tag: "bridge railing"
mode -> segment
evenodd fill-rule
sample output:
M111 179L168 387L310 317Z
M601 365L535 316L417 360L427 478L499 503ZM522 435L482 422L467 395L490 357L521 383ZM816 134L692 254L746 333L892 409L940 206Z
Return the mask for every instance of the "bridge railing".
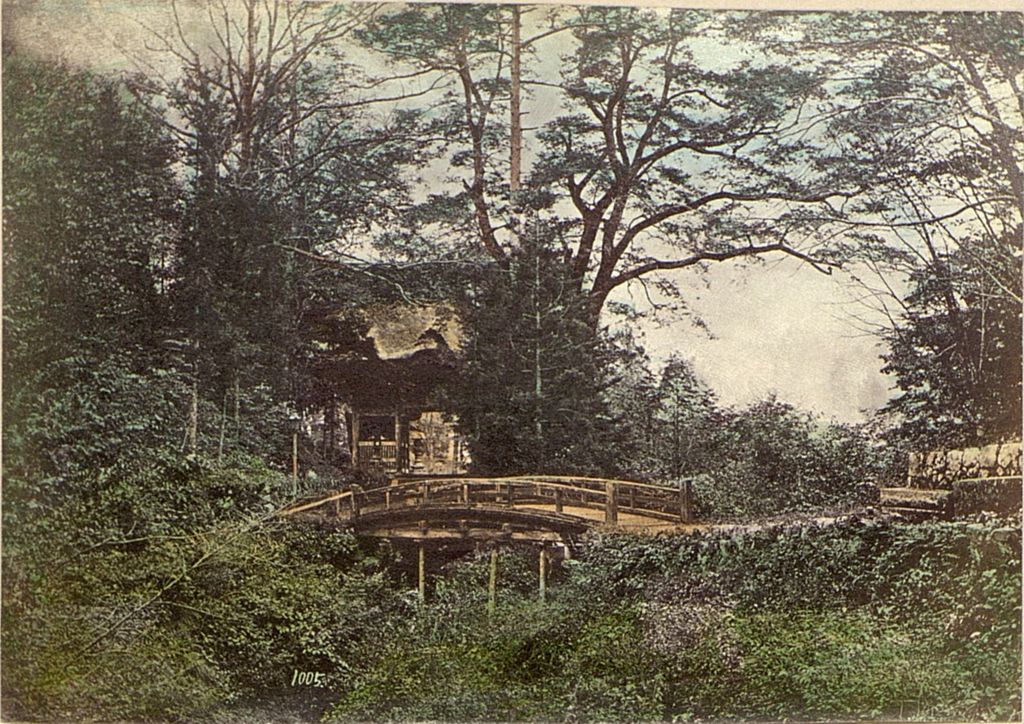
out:
M675 522L691 522L693 518L692 487L690 481L684 481L677 487L630 481L570 476L516 476L499 478L457 477L396 478L388 485L367 489L354 489L335 493L319 500L295 506L285 511L286 515L314 511L330 514L340 518L354 518L365 512L428 506L543 506L556 514L571 515L571 508L603 510L606 524L618 523L620 512Z

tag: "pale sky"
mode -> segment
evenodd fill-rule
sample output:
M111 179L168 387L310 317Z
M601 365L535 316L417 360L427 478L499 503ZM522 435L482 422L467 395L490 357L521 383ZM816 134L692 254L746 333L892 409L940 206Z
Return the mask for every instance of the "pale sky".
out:
M882 364L878 339L861 331L851 314L864 312L850 306L853 290L847 277L839 270L829 277L789 258L749 268L727 263L713 266L703 278L694 272L676 275L690 308L707 324L707 331L683 319L662 327L654 322L641 323L645 347L658 364L674 353L690 360L699 376L714 389L722 403L745 406L773 394L783 401L846 422L856 422L885 403L890 393L891 379L880 371Z
M641 324L645 345L656 362L662 363L674 352L688 358L724 404L746 405L772 394L795 405L843 421L858 422L888 399L891 382L882 372L878 340L859 331L851 317L849 283L841 272L828 277L789 258L748 266L727 263L713 266L705 277L695 270L678 271L672 278L678 282L691 309L707 323L708 332L682 319L661 326L653 320ZM140 48L145 24L160 32L170 29L166 3L98 0L10 0L4 3L4 25L21 47L107 72L129 67L119 47ZM203 24L194 2L180 2L186 23ZM557 48L540 64L557 66ZM628 299L624 290L618 298Z

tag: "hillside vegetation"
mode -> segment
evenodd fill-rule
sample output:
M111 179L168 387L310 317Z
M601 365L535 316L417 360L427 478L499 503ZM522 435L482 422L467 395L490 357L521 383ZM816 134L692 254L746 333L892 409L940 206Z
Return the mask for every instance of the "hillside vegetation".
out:
M497 611L487 614L487 557L456 560L432 577L427 606L419 606L399 551L362 548L345 533L277 523L222 524L199 536L175 536L123 546L101 545L48 565L5 569L5 715L17 718L167 720L220 716L224 721L273 720L598 720L760 718L1013 719L1020 715L1020 531L991 524L939 523L910 526L850 518L828 526L803 525L733 533L676 537L596 536L585 542L582 556L556 569L546 602L537 601L535 557L524 550L501 552ZM294 685L295 671L323 673L323 687Z

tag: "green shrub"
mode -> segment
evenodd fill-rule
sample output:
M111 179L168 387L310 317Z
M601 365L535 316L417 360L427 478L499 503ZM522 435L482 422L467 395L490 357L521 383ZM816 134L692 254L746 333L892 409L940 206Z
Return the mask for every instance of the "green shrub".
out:
M1019 516L1022 498L1022 482L1020 477L956 481L954 485L950 501L950 505L957 516L966 516L982 513L993 513L1002 517Z
M772 717L845 718L1000 718L1012 714L1015 680L1012 666L1020 660L1007 649L995 652L1005 670L998 678L949 656L948 641L936 627L920 628L888 622L863 609L857 610L778 612L736 618L736 632L743 655L741 685L717 705L719 712ZM992 694L999 689L999 696L982 701L983 691Z
M722 420L713 420L714 430L703 434L714 438L713 450L706 468L698 470L694 487L699 517L703 519L738 520L787 513L849 508L872 502L879 495L873 485L866 484L877 478L882 460L860 428L824 422L785 403L770 398L740 412L722 412Z

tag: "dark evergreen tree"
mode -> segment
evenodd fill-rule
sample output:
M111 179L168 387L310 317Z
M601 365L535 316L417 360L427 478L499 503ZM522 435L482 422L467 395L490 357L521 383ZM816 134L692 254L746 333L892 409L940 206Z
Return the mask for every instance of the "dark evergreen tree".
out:
M1015 241L993 247L980 240L939 259L913 274L913 290L906 300L907 310L886 338L889 344L884 371L894 374L900 392L882 411L895 424L889 434L895 443L917 450L985 444L1019 438L1022 426L1021 365L1021 301L1008 291L1020 286L1020 238ZM978 256L984 257L984 267L978 266ZM1005 253L1016 245L1017 255Z
M655 415L659 405L657 377L651 371L649 357L627 329L618 332L610 338L611 358L609 368L609 380L603 395L612 413L620 439L617 468L621 477L637 480L649 480L660 478L659 460L658 425Z
M173 148L159 126L138 104L128 102L123 86L82 71L25 58L13 53L4 56L4 237L3 312L4 522L12 524L6 542L12 545L32 530L16 524L74 498L104 495L111 501L131 495L119 482L149 464L144 453L180 440L181 428L174 418L175 406L183 401L184 388L170 370L163 339L168 328L167 307L159 291L161 265L174 224L173 204L176 190L171 170ZM88 525L83 522L81 534L89 535Z
M588 318L586 297L567 281L561 256L544 243L543 234L535 233L510 259L507 265L487 267L472 290L467 322L469 337L465 346L465 370L453 392L454 409L469 439L474 467L481 472L510 474L523 472L582 473L606 473L616 469L615 429L602 393L608 377L608 349L594 334Z
M689 362L674 354L663 369L658 390L659 403L656 409L659 472L664 479L680 478L706 472L714 467L713 452L717 425L721 418L713 391L696 375Z

